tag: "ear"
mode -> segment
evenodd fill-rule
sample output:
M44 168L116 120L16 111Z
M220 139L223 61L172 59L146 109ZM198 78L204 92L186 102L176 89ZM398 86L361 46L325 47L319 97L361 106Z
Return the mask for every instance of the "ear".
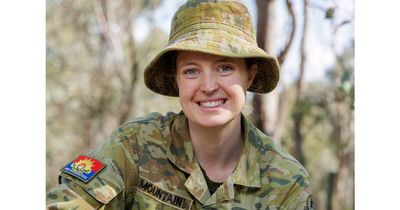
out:
M257 64L253 64L250 69L249 74L247 89L251 86L254 79L258 71L258 66Z

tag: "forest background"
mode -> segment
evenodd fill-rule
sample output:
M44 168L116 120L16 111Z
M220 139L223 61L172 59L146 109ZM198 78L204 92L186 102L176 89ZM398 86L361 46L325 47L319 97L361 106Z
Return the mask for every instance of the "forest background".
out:
M267 96L248 94L247 103L243 112L260 128L304 164L311 174L317 209L354 209L354 15L353 1L327 0L247 0L243 1L249 8L258 29L257 39L259 46L278 58L281 65L281 80L277 88ZM105 141L113 129L128 120L154 111L164 113L169 111L180 112L178 99L158 95L148 90L143 83L143 69L150 60L168 41L169 24L174 12L184 0L89 1L55 0L46 0L46 191L55 186L60 168L79 154L86 152Z

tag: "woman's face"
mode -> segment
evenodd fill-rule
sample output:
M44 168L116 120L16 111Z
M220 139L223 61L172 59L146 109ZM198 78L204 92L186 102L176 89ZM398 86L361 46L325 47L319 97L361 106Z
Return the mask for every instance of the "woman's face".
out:
M247 70L245 60L241 58L231 58L208 54L198 52L184 51L179 51L176 60L176 79L179 90L179 97L182 108L184 112L191 124L195 123L196 125L204 127L211 127L222 126L236 119L240 119L240 113L245 101L246 89L250 87L257 70L257 65L253 65L250 70Z

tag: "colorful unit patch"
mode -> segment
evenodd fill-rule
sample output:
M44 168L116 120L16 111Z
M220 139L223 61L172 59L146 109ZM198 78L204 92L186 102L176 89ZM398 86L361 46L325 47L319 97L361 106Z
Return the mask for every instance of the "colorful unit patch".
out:
M60 170L71 175L77 178L86 183L88 182L97 174L103 169L105 168L105 165L99 161L93 158L87 156L81 155L74 160L70 163L69 163L64 167Z

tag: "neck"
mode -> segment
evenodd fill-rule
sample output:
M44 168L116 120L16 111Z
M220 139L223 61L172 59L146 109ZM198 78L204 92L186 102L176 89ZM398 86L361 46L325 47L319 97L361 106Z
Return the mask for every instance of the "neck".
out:
M224 182L231 173L235 167L240 157L244 143L242 139L241 122L241 118L239 116L227 124L219 127L202 127L194 124L189 121L189 129L195 155L197 159L210 178L214 181Z

